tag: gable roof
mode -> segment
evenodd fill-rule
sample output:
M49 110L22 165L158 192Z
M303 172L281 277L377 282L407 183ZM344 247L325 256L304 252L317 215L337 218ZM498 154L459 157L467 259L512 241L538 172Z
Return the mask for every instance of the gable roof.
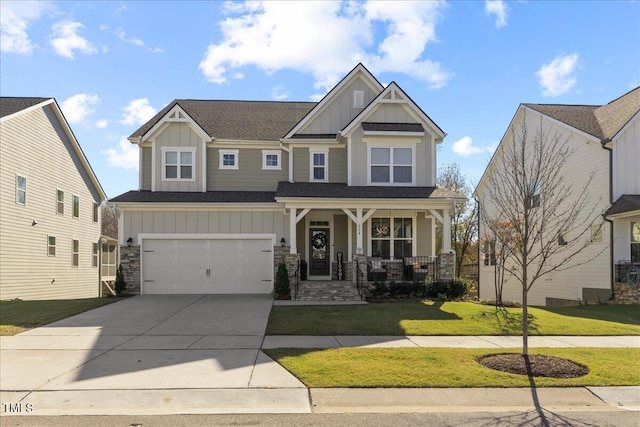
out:
M630 213L637 211L640 211L640 195L623 195L605 212L604 216L607 217L619 214Z
M602 141L611 140L640 110L640 86L603 106L591 105L571 105L549 104L522 104L525 106L557 120L597 138Z
M233 140L279 141L286 132L306 115L317 103L311 102L248 101L175 99L129 137L130 140L142 137L165 117L177 104L210 136L216 139Z
M41 108L47 105L51 107L67 136L74 150L86 172L98 195L102 201L107 200L107 197L91 166L74 134L64 116L59 106L54 98L22 97L0 97L0 122L5 123L13 118L26 113L35 108Z

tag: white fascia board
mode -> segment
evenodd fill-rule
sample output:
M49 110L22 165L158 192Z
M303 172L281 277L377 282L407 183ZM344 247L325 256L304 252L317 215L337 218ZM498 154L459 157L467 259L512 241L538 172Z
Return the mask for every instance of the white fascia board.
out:
M185 110L181 108L179 104L176 104L150 129L139 139L143 141L152 138L166 123L187 123L202 140L207 141L212 140L212 137L205 132L202 128ZM172 118L171 116L176 114L177 112L185 116L184 118Z
M321 101L300 121L285 135L284 139L288 139L307 124L314 117L325 109L331 102L334 98L338 96L359 73L364 75L363 81L374 91L383 91L384 88L362 64L359 64L333 88L329 91Z
M429 209L449 209L453 206L453 201L445 201L441 200L435 201L431 201L427 199L352 199L318 198L311 199L305 198L277 198L278 203L284 203L287 209L291 208L300 209L308 208L315 209L338 209L345 208L350 209L360 208L367 209L371 208L382 209L404 209L422 210Z
M620 213L611 215L606 215L606 218L614 220L619 219L623 219L629 217L633 217L639 215L640 215L640 210L636 210L632 211L624 212Z
M274 212L283 211L283 206L278 203L156 203L110 202L107 205L119 207L122 211L228 211L232 212L237 211L272 211Z
M270 149L278 149L280 145L280 141L274 140L253 140L249 141L245 140L216 139L215 139L212 138L211 141L207 142L207 148L227 148L231 149L240 148Z

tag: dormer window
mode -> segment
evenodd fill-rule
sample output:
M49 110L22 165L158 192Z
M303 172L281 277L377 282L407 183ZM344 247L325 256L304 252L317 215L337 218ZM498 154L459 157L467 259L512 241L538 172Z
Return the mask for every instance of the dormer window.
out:
M177 181L179 180L193 181L195 176L195 148L176 148L162 147L163 157L163 181Z
M364 108L364 91L359 90L355 90L354 92L353 90L353 108Z

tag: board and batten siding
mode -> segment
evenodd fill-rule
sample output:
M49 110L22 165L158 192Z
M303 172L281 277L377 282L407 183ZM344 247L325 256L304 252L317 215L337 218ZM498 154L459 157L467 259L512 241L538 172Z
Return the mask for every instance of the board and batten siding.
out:
M99 297L99 268L92 266L93 243L100 240L100 222L93 222L93 203L100 203L100 199L54 112L49 105L14 117L0 124L0 214L0 299L66 299ZM26 205L16 204L15 185L17 173L27 178ZM74 239L79 241L79 267L72 267L72 243ZM56 256L48 256L47 246L48 236L56 236ZM57 214L57 190L64 191L64 215ZM73 218L72 195L79 196L79 218Z
M575 257L571 265L582 265L562 271L552 273L538 280L529 291L528 298L530 305L545 305L548 298L566 300L576 302L583 298L583 288L610 289L610 266L609 262L610 226L608 222L597 221L602 224L602 242L591 244ZM594 216L598 216L608 208L609 185L608 152L602 149L600 145L566 128L551 123L543 117L543 129L556 133L563 139L569 138L569 146L576 149L569 157L563 171L564 180L573 183L573 193L567 200L567 204L573 202L586 183L591 172L595 170L595 175L589 187L590 206L595 205ZM485 266L483 260L484 252L480 253L480 299L495 300L495 266ZM521 302L522 288L520 283L511 277L503 287L503 301L514 301ZM527 111L528 132L535 133L540 125L540 116ZM484 189L479 189L479 198L487 210L494 211L498 208L489 200L483 198ZM480 240L491 237L483 223L481 215L480 231ZM498 164L491 163L490 167L498 167L501 158L498 152L493 158ZM570 232L566 235L569 241L577 238L578 231ZM522 117L521 113L514 120L514 126L518 127ZM541 197L544 197L544 182L542 182ZM490 181L486 180L482 185L489 185ZM585 210L584 215L590 214L589 210ZM588 232L584 239L590 239Z
M622 194L640 194L640 112L634 118L613 141L613 200L616 201Z
M151 147L141 147L140 150L142 158L142 169L140 173L142 177L141 190L151 191L152 175L152 151Z
M124 216L124 235L125 240L132 236L134 245L139 244L138 235L142 233L167 234L275 234L278 242L283 236L288 242L289 238L288 233L289 229L288 218L280 211L224 211L191 210L141 211L123 209L120 214Z
M328 182L335 183L347 183L347 153L344 147L328 148ZM315 150L313 148L301 147L297 147L293 149L294 151L294 165L293 163L294 172L293 176L294 182L310 182L310 175L311 161L310 152ZM318 148L318 151L326 152L326 148Z
M200 137L191 128L187 123L170 123L163 131L159 133L154 142L155 150L155 191L172 191L193 192L202 191L202 142ZM193 170L194 181L179 180L167 181L163 179L163 147L190 148L195 148L195 154Z
M323 111L316 115L313 120L301 128L298 132L300 134L336 134L342 129L355 117L364 109L362 108L354 108L353 101L354 91L364 91L364 108L378 95L360 78L355 79L342 90Z
M275 170L263 169L263 155L261 149L238 149L238 169L220 169L219 164L219 151L226 149L211 148L207 148L207 191L276 191L279 181L288 181L288 153L282 149L280 154L281 170ZM265 150L271 150L271 147L265 147Z

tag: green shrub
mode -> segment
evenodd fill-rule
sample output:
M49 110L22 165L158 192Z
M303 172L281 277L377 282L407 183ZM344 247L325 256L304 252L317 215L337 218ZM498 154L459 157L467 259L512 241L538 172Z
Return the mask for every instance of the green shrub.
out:
M290 297L290 288L288 271L285 263L283 262L279 264L275 279L274 289L274 293L276 297Z
M116 273L115 287L115 291L117 295L119 295L126 290L126 283L124 277L122 266L123 265L120 265Z

